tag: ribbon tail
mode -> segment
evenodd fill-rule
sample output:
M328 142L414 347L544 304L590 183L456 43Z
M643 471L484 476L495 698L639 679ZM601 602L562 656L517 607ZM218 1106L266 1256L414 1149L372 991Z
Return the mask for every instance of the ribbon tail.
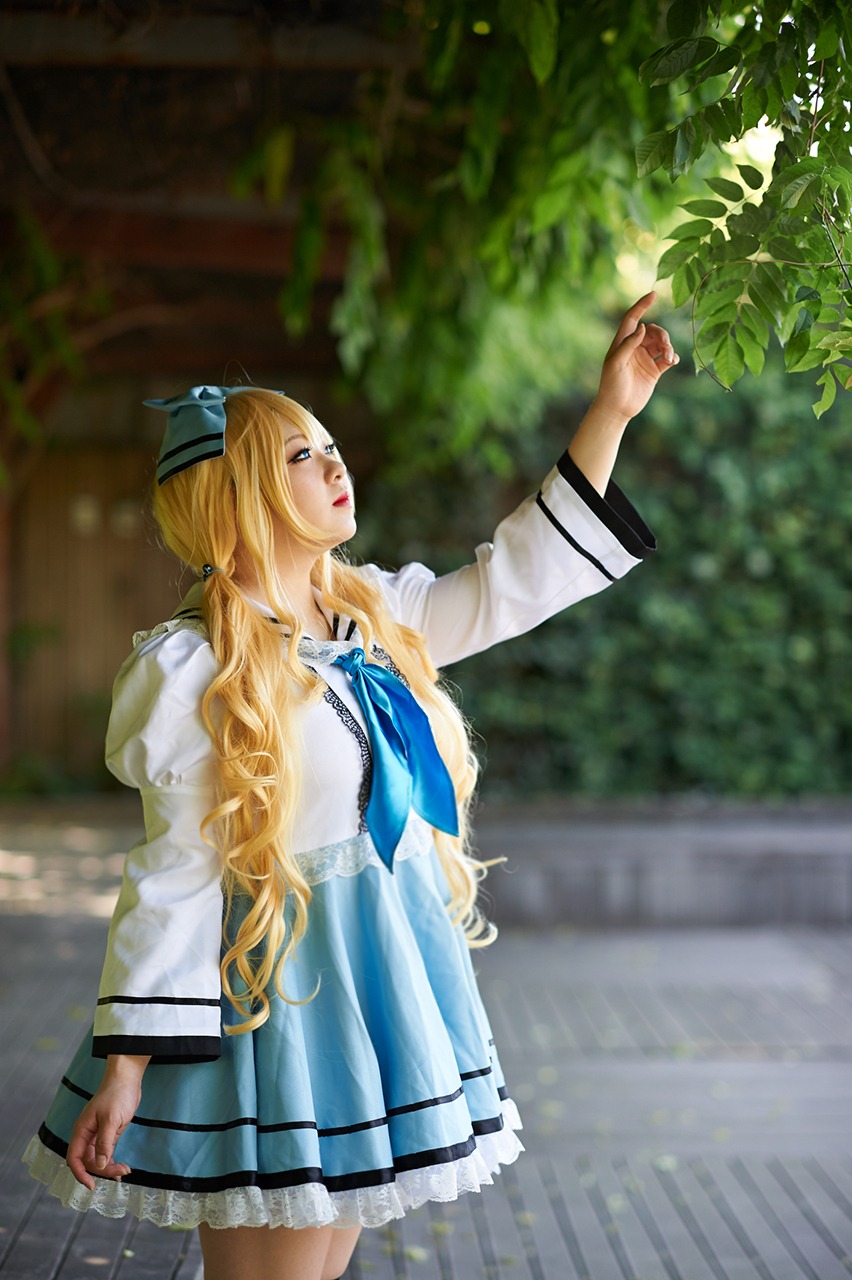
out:
M400 713L395 719L396 728L404 740L409 774L412 780L411 804L417 813L432 826L454 836L459 834L458 814L454 783L437 747L428 716L405 689L404 712L400 706ZM388 691L392 705L397 697L397 690Z
M380 858L389 871L393 871L394 857L405 828L409 810L412 806L410 778L409 778L406 796L398 795L399 804L392 806L387 803L386 778L384 787L371 786L371 793L365 815L370 836ZM375 760L374 762L374 784L375 782Z

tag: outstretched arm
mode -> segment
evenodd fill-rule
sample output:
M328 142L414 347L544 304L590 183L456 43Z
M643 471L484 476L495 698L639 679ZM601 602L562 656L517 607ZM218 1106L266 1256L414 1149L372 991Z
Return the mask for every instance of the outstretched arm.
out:
M132 1120L140 1101L142 1076L149 1061L148 1056L110 1055L101 1086L78 1117L66 1155L66 1162L77 1181L92 1191L95 1185L94 1176L118 1180L131 1172L129 1166L112 1161L116 1142Z
M674 352L667 332L659 326L641 323L641 318L656 299L656 292L652 291L635 303L625 315L604 360L598 392L569 446L568 451L573 461L599 494L605 494L623 434L628 422L646 405L663 373L678 363L679 358Z

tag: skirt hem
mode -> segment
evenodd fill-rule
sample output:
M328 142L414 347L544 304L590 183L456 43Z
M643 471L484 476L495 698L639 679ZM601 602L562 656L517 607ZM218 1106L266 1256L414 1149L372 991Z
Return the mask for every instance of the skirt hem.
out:
M141 1220L149 1220L159 1226L192 1229L202 1221L214 1228L277 1226L300 1228L312 1226L379 1227L430 1201L448 1202L491 1183L500 1166L513 1163L524 1149L514 1131L522 1126L514 1103L507 1101L503 1108L504 1128L497 1132L478 1136L473 1153L448 1163L401 1171L393 1182L379 1186L329 1192L321 1182L271 1190L248 1186L213 1192L190 1192L158 1189L125 1182L98 1180L92 1192L75 1180L63 1159L34 1136L22 1158L33 1176L66 1206L82 1212L93 1210L106 1217L119 1218L129 1214Z

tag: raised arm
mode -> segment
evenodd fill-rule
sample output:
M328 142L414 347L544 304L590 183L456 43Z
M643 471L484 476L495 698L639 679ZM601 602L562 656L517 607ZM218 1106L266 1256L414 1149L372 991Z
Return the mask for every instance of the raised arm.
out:
M674 352L667 332L658 326L642 323L642 317L657 297L652 290L636 302L625 315L604 360L598 392L569 446L568 451L573 461L599 494L605 495L621 440L628 422L646 405L663 373L680 361Z
M394 575L377 571L395 617L425 634L435 665L444 666L529 630L579 600L599 592L633 568L656 547L653 534L610 476L625 424L647 403L663 371L677 362L665 330L638 322L656 296L652 293L640 300L624 317L605 360L598 393L568 449L546 477L538 493L527 499L497 527L492 540L477 547L475 562L438 578L422 565L410 564Z

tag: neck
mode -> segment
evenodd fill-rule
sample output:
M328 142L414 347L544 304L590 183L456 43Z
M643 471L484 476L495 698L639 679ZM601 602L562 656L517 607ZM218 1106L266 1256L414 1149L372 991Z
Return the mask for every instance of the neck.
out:
M288 548L285 554L277 553L275 566L278 577L285 590L285 601L295 618L300 622L307 633L318 639L329 638L330 630L328 623L317 602L311 580L311 574L317 558L316 554L299 547L300 555L295 555L292 548ZM238 570L234 578L242 591L260 603L272 608L271 601L251 562L240 565L238 557Z

